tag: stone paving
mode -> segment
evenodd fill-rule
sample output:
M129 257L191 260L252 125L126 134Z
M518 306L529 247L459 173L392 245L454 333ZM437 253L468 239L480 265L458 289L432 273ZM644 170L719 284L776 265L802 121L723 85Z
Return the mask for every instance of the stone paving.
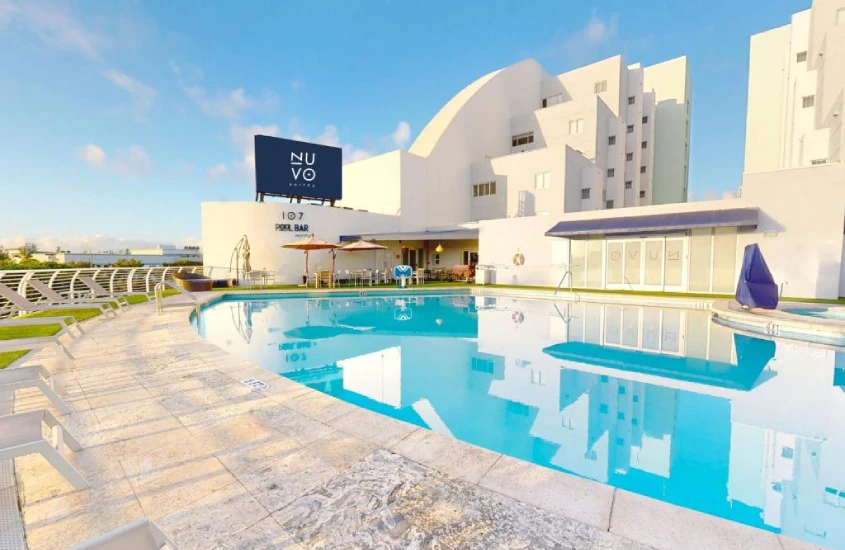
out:
M139 305L115 319L86 322L87 335L70 345L76 359L73 369L52 361L47 351L36 356L65 387L72 412L61 417L37 391L18 391L15 403L16 411L48 407L82 444L85 450L64 455L90 482L91 488L77 492L38 455L16 460L16 472L28 547L33 550L65 548L147 515L182 549L326 548L629 548L794 548L804 548L801 543L692 512L487 451L354 406L258 368L203 341L187 323L188 307L157 315L152 304ZM240 382L252 376L268 383L271 388L258 393Z

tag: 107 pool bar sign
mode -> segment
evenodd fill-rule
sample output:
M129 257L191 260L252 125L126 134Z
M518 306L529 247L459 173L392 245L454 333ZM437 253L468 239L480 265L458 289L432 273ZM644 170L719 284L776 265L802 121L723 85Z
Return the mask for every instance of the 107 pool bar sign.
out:
M276 231L305 232L309 230L308 224L298 223L278 223L274 225ZM300 222L305 214L302 212L282 212L282 218L294 222Z

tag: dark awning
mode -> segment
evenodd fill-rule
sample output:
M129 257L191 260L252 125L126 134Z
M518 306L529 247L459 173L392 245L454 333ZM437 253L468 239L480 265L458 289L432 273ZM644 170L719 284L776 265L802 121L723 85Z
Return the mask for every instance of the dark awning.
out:
M758 223L758 208L737 208L722 210L712 210L628 216L608 218L561 221L545 233L546 236L559 237L569 237L599 234L618 234L659 233L698 228L723 227L756 227Z
M375 233L352 235L340 235L340 241L343 242L362 240L373 241L392 241L433 240L474 240L479 238L479 230L476 228L461 228L457 229L434 231L399 232L393 233Z

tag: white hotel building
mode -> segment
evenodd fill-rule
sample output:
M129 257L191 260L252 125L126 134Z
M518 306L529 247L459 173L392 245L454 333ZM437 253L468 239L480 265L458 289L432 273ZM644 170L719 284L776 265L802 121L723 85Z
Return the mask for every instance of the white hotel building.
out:
M566 287L729 293L734 290L745 244L758 242L785 296L834 298L845 294L845 273L842 268L845 215L845 165L841 161L841 121L845 81L845 0L815 0L811 8L793 15L791 24L751 37L745 166L740 198L687 203L692 81L685 56L651 66L627 65L619 55L554 77L530 59L477 78L441 108L407 151L395 151L344 166L342 209L305 204L217 202L203 204L203 240L206 265L227 266L237 240L246 233L252 246L253 266L279 272L284 283L302 280L302 254L279 247L302 235L274 232L275 224L293 213L318 237L327 240L364 238L378 241L390 249L375 261L359 254L338 254L338 270L369 266L384 269L400 263L431 269L470 263L488 266L492 283L556 286L568 270ZM312 267L329 267L328 256L313 255ZM513 265L518 254L525 265Z

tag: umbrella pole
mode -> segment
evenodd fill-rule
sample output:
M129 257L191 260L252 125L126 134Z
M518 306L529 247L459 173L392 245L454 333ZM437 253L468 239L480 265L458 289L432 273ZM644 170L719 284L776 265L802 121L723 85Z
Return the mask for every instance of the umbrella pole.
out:
M309 252L306 248L305 253L305 287L307 288L308 283L309 265Z
M336 254L336 250L333 249L331 252L332 256L332 264L330 278L330 286L332 289L335 285L335 268Z

